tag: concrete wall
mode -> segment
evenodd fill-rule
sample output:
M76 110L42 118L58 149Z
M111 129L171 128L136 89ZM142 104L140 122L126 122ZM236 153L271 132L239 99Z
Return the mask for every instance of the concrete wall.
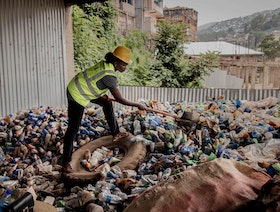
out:
M210 75L205 77L204 80L204 85L209 88L223 88L238 89L242 89L243 85L243 79L239 78L235 77L237 76L228 75L226 71L215 69Z

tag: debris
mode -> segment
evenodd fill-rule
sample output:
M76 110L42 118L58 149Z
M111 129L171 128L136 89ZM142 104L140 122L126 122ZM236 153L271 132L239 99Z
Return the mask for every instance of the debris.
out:
M134 136L127 138L131 143L142 142L147 148L147 154L143 161L140 161L135 169L121 169L117 164L123 160L125 153L121 146L109 148L103 146L92 151L88 148L83 153L83 158L78 162L85 171L99 173L99 178L93 179L92 183L82 188L74 190L69 194L62 181L60 157L63 152L63 137L67 128L67 108L40 107L20 111L16 114L10 114L0 119L0 165L1 185L12 190L32 188L38 200L52 204L56 209L82 207L97 208L101 211L108 211L113 210L122 211L131 201L149 188L193 167L220 158L244 162L261 171L266 172L272 176L279 175L279 153L266 160L247 155L254 146L266 145L268 148L271 141L280 138L280 104L279 99L271 97L258 102L235 100L227 100L221 97L203 102L193 103L180 102L172 104L140 99L153 109L167 111L175 116L185 115L184 119L191 118L191 122L186 124L178 122L171 117L149 111L138 113L125 107L117 110L116 115L121 132L127 132ZM93 107L85 110L81 126L74 144L74 151L81 149L97 139L111 134L100 107ZM279 147L275 147L274 152L280 152ZM86 196L86 202L82 199Z

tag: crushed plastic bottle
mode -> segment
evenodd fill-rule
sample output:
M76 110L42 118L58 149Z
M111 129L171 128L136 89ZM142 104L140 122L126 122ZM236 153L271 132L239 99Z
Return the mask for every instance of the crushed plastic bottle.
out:
M118 196L122 198L122 200L124 200L128 199L128 198L127 194L121 191L121 189L117 188L115 188L112 193L113 194Z
M116 204L120 204L125 200L124 198L117 195L111 194L106 192L102 192L98 194L98 197L99 201L106 203Z

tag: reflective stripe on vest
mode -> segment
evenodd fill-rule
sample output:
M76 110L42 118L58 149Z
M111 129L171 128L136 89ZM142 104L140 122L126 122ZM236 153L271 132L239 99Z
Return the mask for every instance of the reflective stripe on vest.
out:
M111 76L115 76L115 71L109 69L114 69L113 65L106 63L101 62L101 63L87 70L90 71L92 70L98 72L90 77L88 77L88 72L86 71L82 72L78 74L72 79L68 85L68 89L73 99L80 104L85 107L92 100L100 97L100 96L105 94L108 90L108 88L100 90L98 88L95 83L98 80L105 76L109 75ZM83 84L83 88L81 82L78 80L82 80ZM104 70L104 68L108 69L110 70Z

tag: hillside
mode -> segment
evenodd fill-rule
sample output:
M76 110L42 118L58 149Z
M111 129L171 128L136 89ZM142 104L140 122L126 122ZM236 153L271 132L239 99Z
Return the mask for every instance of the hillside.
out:
M252 14L248 16L235 18L228 20L220 22L216 22L203 25L198 29L198 41L214 41L221 40L247 47L256 49L260 43L263 39L265 35L278 32L279 34L280 28L280 8L273 10L269 10Z

